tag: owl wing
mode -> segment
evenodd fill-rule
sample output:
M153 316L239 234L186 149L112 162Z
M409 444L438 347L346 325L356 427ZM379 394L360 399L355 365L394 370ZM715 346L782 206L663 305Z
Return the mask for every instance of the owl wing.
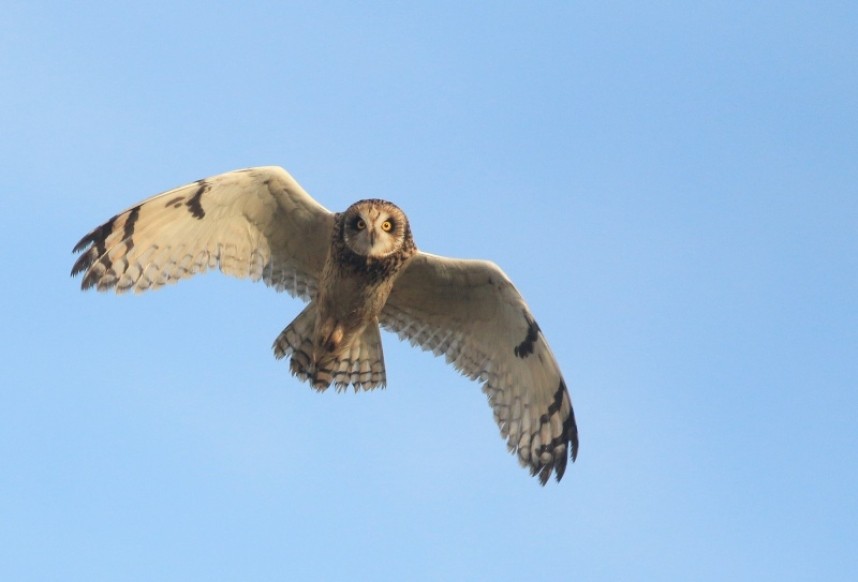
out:
M517 453L519 461L545 484L553 471L558 482L564 474L569 454L575 461L578 447L578 435L571 400L557 363L545 338L522 297L509 279L497 265L486 261L452 259L419 252L409 263L396 281L380 319L381 324L416 345L437 355L444 354L448 363L470 378L481 381L497 422L511 452Z
M239 170L204 179L157 195L115 216L82 238L73 251L82 253L72 268L72 277L83 272L82 289L115 290L119 293L131 290L138 292L156 288L216 267L228 275L257 280L306 300L314 295L330 241L335 216L313 200L284 169L272 166Z

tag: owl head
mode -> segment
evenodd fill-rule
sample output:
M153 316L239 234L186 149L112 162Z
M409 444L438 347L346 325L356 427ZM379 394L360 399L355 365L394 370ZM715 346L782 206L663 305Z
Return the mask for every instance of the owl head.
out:
M357 201L343 213L343 240L349 249L359 255L378 259L387 257L399 252L411 241L410 227L407 218L401 209L389 202L377 199Z

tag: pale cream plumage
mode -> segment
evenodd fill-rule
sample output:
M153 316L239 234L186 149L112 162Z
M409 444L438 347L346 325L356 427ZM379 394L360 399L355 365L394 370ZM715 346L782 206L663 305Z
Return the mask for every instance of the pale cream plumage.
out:
M370 209L387 202L374 200L358 202L345 213L333 214L314 201L287 172L277 167L261 167L221 174L155 196L119 214L83 238L74 249L82 253L72 269L72 275L83 273L82 289L145 291L215 267L232 276L254 279L311 302L274 343L277 357L292 356L291 370L321 390L333 383L340 387L371 388L386 383L378 324L445 359L469 378L481 381L507 445L544 485L553 472L558 480L564 475L568 457L577 457L578 437L571 401L555 358L525 302L506 275L495 264L485 261L449 259L415 251L405 216L390 204L391 220L405 223L395 247L396 267L368 275L379 260L365 253L340 233L346 216L356 208L371 222ZM356 304L367 306L362 320L352 324L354 331L327 361L316 361L322 341L312 333L322 333L316 322L332 309L320 305L329 294L337 304L351 299L335 292L346 287L367 295ZM349 278L342 280L325 273L348 260Z

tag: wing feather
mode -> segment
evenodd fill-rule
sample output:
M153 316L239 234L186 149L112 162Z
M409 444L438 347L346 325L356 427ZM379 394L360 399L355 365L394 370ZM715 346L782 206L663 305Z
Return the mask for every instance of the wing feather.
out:
M578 436L571 399L553 353L523 298L509 279L497 265L486 261L450 259L420 252L413 258L396 281L380 319L382 325L413 344L440 356L469 378L481 381L497 422L511 452L545 484L553 472L558 481L563 477L570 454L574 462L577 455Z
M269 285L307 300L314 295L329 245L334 215L313 200L284 169L272 166L233 171L195 182L157 195L115 216L83 237L73 250L82 253L72 268L72 276L83 274L81 288L89 289L139 292L159 287L216 268L231 276L261 280Z

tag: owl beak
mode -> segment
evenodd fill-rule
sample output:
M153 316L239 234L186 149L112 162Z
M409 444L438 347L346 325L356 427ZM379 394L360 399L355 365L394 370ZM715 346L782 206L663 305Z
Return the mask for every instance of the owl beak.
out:
M375 236L375 232L374 230L369 232L370 246L370 247L374 247Z

